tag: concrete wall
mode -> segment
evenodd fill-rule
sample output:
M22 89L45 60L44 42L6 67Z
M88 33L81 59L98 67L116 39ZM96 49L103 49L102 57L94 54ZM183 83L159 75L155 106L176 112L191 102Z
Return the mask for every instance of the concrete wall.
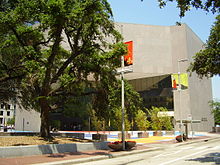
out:
M189 86L190 104L191 102L190 107L193 118L193 119L197 120L201 120L201 124L194 124L194 129L201 131L205 130L206 131L210 131L214 125L214 119L212 114L211 113L211 109L208 103L208 102L212 100L212 90L211 79L206 78L200 79L196 73L193 73L191 77L189 78L189 82L190 88ZM203 44L201 40L192 31L189 27L186 28L187 32L187 48L188 54L191 59L195 54L197 52L203 48Z
M2 147L0 147L1 152L0 153L0 158L18 157L25 156L41 155L46 154L64 153L69 152L79 152L93 150L108 150L109 148L107 144L107 142L97 142L95 143L78 143L62 144L58 144L40 145L20 146Z
M133 68L134 72L139 73L147 73L152 74L152 73L156 74L171 73L172 71L172 65L171 46L170 42L171 38L170 33L170 27L158 26L145 25L133 24L123 24L117 23L122 26L123 30L122 31L125 43L127 41L133 41L134 59L134 63Z
M186 73L192 59L196 52L202 49L203 43L199 38L188 26L184 24L180 26L157 26L133 24L121 23L116 23L122 28L122 32L124 37L124 41L133 41L134 62L133 66L133 73L129 73L125 75L125 78L137 81L133 84L138 91L144 88L139 86L143 86L143 82L139 83L137 79L147 77L151 77L161 75L176 73ZM193 73L192 76L189 76L189 88L184 90L178 91L174 91L174 115L176 120L183 119L188 119L189 115L195 120L202 120L200 124L193 124L193 130L202 131L211 131L214 124L213 116L210 113L210 109L208 105L208 101L212 100L212 92L211 79L199 79L197 75ZM179 69L178 66L178 61L182 59L188 59L188 61L183 62L179 62Z
M39 132L40 130L40 126L41 122L40 117L40 113L35 111L36 110L26 110L21 106L17 106L15 120L15 130L20 131L28 131Z

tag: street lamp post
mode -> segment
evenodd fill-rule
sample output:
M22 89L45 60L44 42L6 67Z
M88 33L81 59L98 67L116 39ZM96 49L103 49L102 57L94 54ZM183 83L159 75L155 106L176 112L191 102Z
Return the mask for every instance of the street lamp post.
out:
M121 136L122 144L123 148L121 149L125 150L126 149L125 144L125 108L124 103L125 99L124 97L125 93L124 84L124 74L127 73L133 72L133 69L131 68L125 68L124 63L124 56L122 56L121 59L121 69L122 70L118 71L121 75L121 107L122 123L122 128L121 132L122 138ZM123 35L123 25L120 25L121 34Z
M122 114L122 140L123 150L125 150L125 128L124 113L124 56L122 56L121 59L121 102L122 106L121 104L122 112L121 112Z
M183 125L182 120L181 106L180 102L181 104L181 94L180 96L181 92L180 93L181 89L181 85L180 70L180 62L185 62L189 60L187 59L181 59L179 60L178 61L178 78L179 86L178 84L179 98L179 105L180 119L180 133L182 138L182 142L183 140L182 125Z

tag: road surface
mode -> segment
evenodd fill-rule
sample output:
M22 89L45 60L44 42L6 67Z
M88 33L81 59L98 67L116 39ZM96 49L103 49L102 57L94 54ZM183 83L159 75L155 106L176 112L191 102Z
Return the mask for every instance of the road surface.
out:
M207 165L220 164L220 138L217 138L209 140L204 140L200 142L188 144L189 143L167 144L159 145L154 144L153 147L160 147L161 149L159 150L148 152L136 154L132 154L128 156L123 156L121 157L102 160L78 164L81 165L199 165L199 164L203 165Z

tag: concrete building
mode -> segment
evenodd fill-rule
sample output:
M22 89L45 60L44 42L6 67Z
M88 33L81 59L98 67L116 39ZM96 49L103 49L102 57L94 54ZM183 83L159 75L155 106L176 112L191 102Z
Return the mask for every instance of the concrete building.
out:
M193 124L192 129L198 131L211 131L214 124L214 120L209 107L208 103L212 98L212 92L211 79L203 78L205 79L199 79L197 75L193 72L191 76L188 75L188 85L187 89L181 90L173 90L172 86L171 75L176 73L187 73L187 69L192 61L195 53L202 49L204 43L199 38L188 26L184 24L180 26L155 26L135 24L117 23L117 27L122 30L125 42L129 41L133 41L133 65L128 66L134 71L131 73L125 74L125 77L142 96L144 98L145 106L149 108L151 106L163 106L168 108L172 113L173 111L174 121L191 119L201 121L200 123Z
M185 73L195 53L203 48L203 43L199 38L188 26L184 24L180 26L157 26L134 24L120 23L116 23L116 27L121 31L124 37L124 41L133 41L133 65L126 66L134 71L131 73L125 74L125 77L141 95L144 99L144 103L146 107L157 106L167 107L170 113L174 118L174 121L189 119L198 120L202 122L196 123L190 128L196 131L211 131L214 124L214 120L209 107L208 101L212 100L212 88L210 79L199 79L195 73L188 77L188 87L183 90L173 90L172 85L172 80L171 76L176 73ZM39 130L40 120L40 115L35 112L31 115L25 111L20 110L18 115L16 115L16 130L31 130L35 131ZM174 123L176 128L178 129L178 124Z
M40 130L41 121L40 117L40 113L32 109L31 110L27 110L23 107L20 105L18 106L17 107L15 119L15 130L20 131L28 131L39 132Z
M7 122L15 116L16 104L10 103L5 104L7 103L0 103L0 126L2 127L7 125L8 124Z

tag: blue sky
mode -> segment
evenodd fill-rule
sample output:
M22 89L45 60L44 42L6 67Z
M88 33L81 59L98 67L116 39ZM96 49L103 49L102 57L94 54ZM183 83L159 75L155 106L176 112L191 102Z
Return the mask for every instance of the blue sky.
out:
M212 26L216 16L211 13L208 13L201 10L191 9L191 11L187 12L185 17L180 19L179 16L179 9L176 8L176 4L169 2L164 9L159 8L157 0L145 0L142 3L141 0L107 0L110 4L113 11L114 17L114 21L118 22L135 23L139 24L160 25L167 25L165 26L175 25L177 21L179 22L186 23L204 42L207 40L209 35L211 26ZM212 77L213 98L216 98L220 100L220 77Z

